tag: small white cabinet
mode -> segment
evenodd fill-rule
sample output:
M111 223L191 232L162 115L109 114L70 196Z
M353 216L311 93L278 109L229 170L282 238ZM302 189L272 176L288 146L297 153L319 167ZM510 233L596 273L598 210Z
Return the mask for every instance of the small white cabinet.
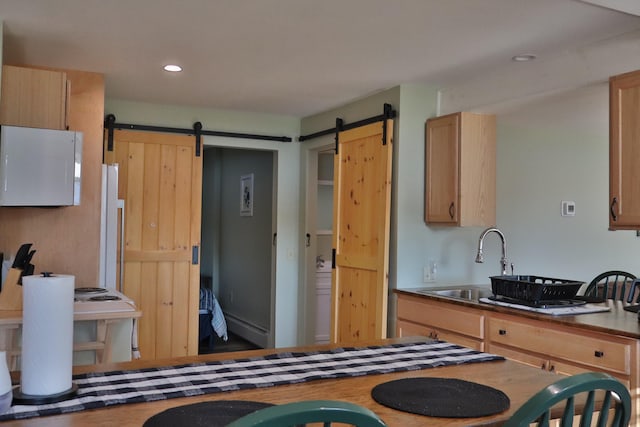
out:
M330 265L321 268L316 271L316 315L315 344L328 343L330 339L330 313L331 305L330 301L331 295L331 270Z

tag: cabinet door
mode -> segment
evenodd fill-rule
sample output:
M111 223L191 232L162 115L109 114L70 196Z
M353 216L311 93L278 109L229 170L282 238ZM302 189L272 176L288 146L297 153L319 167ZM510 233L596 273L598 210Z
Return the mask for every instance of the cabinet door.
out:
M460 114L456 113L427 120L426 125L425 170L425 187L426 191L425 200L425 222L430 223L457 224L459 216L458 198L459 186L459 148Z
M445 330L415 323L399 320L397 323L397 336L400 337L423 336L433 339L441 340L480 351L484 351L484 342L481 340L472 338Z
M67 93L67 82L66 73L56 71L10 66L4 65L2 71L2 91L0 99L0 123L8 125L55 129L62 130L66 129Z
M640 228L640 188L637 184L640 177L640 173L637 166L640 162L640 109L640 71L612 77L610 81L610 176L609 223L610 229L635 229Z

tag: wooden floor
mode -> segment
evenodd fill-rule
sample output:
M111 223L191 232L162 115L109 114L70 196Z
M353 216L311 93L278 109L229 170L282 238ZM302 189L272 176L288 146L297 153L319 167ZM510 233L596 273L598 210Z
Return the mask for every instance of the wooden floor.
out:
M201 341L199 348L199 354L223 353L228 352L250 350L259 349L260 347L234 334L229 332L227 341L225 341L221 338L215 336L214 342L212 348L209 348L208 340Z

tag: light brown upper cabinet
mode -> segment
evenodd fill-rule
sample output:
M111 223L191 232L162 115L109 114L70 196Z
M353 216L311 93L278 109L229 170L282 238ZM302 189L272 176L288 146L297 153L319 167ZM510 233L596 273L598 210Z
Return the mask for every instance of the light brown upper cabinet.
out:
M613 230L620 229L640 229L640 170L638 166L640 162L640 71L610 77L610 169L609 228Z
M490 115L461 112L428 119L426 123L425 172L425 223L432 224L459 226L495 226L496 216L496 116Z
M2 87L0 99L0 124L8 125L55 129L63 130L67 128L67 104L68 84L65 72L4 65L2 69Z

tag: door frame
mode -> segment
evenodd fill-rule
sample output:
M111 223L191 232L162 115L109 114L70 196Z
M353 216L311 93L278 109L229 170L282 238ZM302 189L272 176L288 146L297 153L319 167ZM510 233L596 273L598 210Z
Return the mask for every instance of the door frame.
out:
M316 257L318 245L315 233L317 229L318 169L318 155L322 152L335 151L335 142L332 136L326 136L304 146L305 151L306 181L304 198L305 202L304 228L303 237L305 241L303 264L301 270L304 284L300 297L300 306L304 308L304 314L301 318L302 323L299 340L301 344L311 345L315 343L316 311ZM306 245L307 233L310 237L308 246Z
M233 144L225 144L223 141L227 138L221 137L210 136L203 140L203 146L210 147L214 147L222 150L226 149L252 151L270 152L273 156L272 171L272 187L271 191L272 199L272 212L271 235L277 232L277 216L278 210L277 206L278 184L277 180L278 172L278 161L279 151L274 149L241 146ZM276 334L275 316L276 286L277 246L273 244L271 248L270 261L271 267L270 282L269 323L270 323L265 342L257 343L267 348L275 348Z

